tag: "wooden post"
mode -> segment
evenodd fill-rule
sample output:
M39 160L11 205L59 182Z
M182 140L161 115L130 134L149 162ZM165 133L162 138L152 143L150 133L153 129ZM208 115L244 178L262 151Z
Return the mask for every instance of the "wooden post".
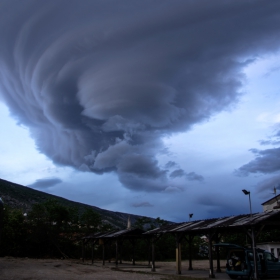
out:
M132 240L132 265L135 265L135 240Z
M104 267L105 263L105 243L103 239L103 245L102 243L103 248L102 246L103 252L102 256L103 258L102 264Z
M83 238L82 245L82 260L84 263L85 257L85 241Z
M217 267L216 271L217 273L221 273L220 260L220 247L218 246L216 246L216 250L217 262Z
M123 241L121 240L119 240L118 248L119 246L118 251L119 249L119 264L122 264L122 255L123 245Z
M150 265L151 261L151 242L149 237L148 242L148 265Z
M176 274L181 274L181 242L179 238L178 234L176 234Z
M107 248L108 256L109 263L111 263L111 245L112 247L111 241L109 241L109 245L107 246L108 250Z
M257 258L256 246L255 243L256 245L256 239L254 231L254 227L252 226L251 232L252 240L252 246L254 261L254 280L257 280L258 278L258 269L257 260L258 256Z
M219 246L215 246L216 255L217 259L217 267L216 272L219 273L221 272L220 259L220 248ZM213 238L216 244L220 242L221 238L221 234L217 233L213 236Z
M209 278L215 278L214 270L213 265L213 260L212 245L212 240L213 236L210 231L208 235L208 242L209 258L210 269L209 272Z
M155 264L155 239L153 236L152 241L152 247L151 245L152 249L152 267L151 271L154 272L156 271Z
M92 245L92 249L91 253L92 261L92 265L94 262L94 243L95 243L93 240Z
M118 239L116 239L116 256L115 260L116 258L115 263L116 267L118 267Z
M263 229L265 225L262 225L257 231L252 225L252 227L246 231L248 236L249 236L251 240L252 251L253 251L254 267L253 276L252 274L254 280L259 279L258 271L257 267L257 259L256 244L258 235L260 234ZM250 230L251 229L251 232Z
M189 235L189 239L187 239L189 247L189 266L188 270L193 270L192 263L192 246L193 238L195 238L191 235Z

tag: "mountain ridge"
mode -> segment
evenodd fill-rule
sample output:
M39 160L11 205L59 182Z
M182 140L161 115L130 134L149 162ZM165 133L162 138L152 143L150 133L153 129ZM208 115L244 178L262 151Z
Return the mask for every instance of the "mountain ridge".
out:
M151 220L151 222L155 220L154 218L115 211L112 211L79 202L72 201L62 197L46 193L42 191L36 190L29 187L25 186L2 179L0 179L0 196L3 200L4 204L12 208L21 209L24 213L28 213L31 209L33 204L39 203L43 203L49 199L56 199L58 202L67 207L76 207L79 212L83 212L86 208L90 208L100 214L103 221L108 223L114 226L119 228L123 228L127 226L128 217L130 217L131 222L132 226L139 218L146 218Z

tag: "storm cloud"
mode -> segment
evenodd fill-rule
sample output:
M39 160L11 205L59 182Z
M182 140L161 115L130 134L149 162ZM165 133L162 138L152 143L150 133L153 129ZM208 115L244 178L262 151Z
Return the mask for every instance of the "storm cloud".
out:
M44 178L42 179L37 179L33 184L29 185L29 187L39 189L52 187L60 183L62 183L62 180L58 178Z
M280 176L279 174L275 176L273 176L258 183L257 187L257 191L260 193L264 193L267 196L268 193L271 197L272 194L276 194L274 192L274 187L277 193L278 193L280 189Z
M266 140L261 140L259 144L264 145L279 146L262 150L256 149L249 150L255 155L255 159L244 165L239 168L236 172L237 175L246 176L252 173L252 174L256 173L269 174L278 173L280 170L280 149L279 145L280 129L277 133L270 137ZM264 186L266 185L264 182ZM273 182L273 177L272 180Z
M180 171L170 171L160 166L157 156L165 151L163 137L188 130L195 124L208 120L211 116L229 108L238 102L244 78L243 69L260 55L278 50L280 45L280 1L272 1L182 1L114 1L32 0L20 1L1 1L0 18L0 76L1 96L18 122L28 127L31 135L35 140L39 151L51 158L57 164L71 166L79 170L99 173L116 172L121 183L132 190L161 191L180 187L174 181L182 175L187 180L203 180L202 175ZM259 160L270 160L272 154L279 159L279 150L259 152ZM254 171L261 168L256 161ZM177 165L169 162L168 168Z
M135 203L131 205L134 207L153 207L153 205L148 202L139 202L141 203Z
M247 175L250 173L261 173L266 174L275 172L280 171L280 148L272 148L274 149L258 150L254 150L254 154L258 155L255 159L244 165L238 169L237 173L243 175Z

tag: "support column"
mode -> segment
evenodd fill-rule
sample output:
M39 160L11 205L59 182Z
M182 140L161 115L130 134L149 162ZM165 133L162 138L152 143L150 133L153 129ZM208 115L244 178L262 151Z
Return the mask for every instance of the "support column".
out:
M151 242L149 238L148 240L148 264L150 267L151 259Z
M213 265L213 259L212 244L212 238L213 236L210 232L208 235L208 243L209 259L209 264L210 268L209 273L209 278L215 278L214 270Z
M154 272L156 271L155 264L155 239L153 236L152 241L152 247L151 245L152 249L152 267L151 271Z
M217 273L221 273L220 258L220 248L219 246L215 246L216 255L217 259L217 267L216 271ZM213 238L216 244L220 242L221 238L221 234L217 233L216 233Z
M94 246L95 242L93 240L92 245L92 246L91 250L92 248L91 252L92 264L94 263Z
M216 271L217 273L221 273L220 260L220 247L218 246L216 246L216 250L217 262L217 267Z
M190 234L188 239L186 238L187 241L189 246L189 266L188 270L193 270L192 263L192 243L194 238L195 237L191 235Z
M103 239L102 246L103 252L102 256L103 258L102 265L105 266L105 244Z
M85 241L83 238L82 245L82 260L84 263L85 257Z
M112 245L110 240L109 243L107 247L108 259L109 263L111 263L111 247Z
M123 242L121 239L119 242L119 264L122 264L122 258L123 246Z
M116 241L116 257L115 260L116 258L115 263L116 267L118 267L118 238Z
M255 229L252 225L251 229L251 233L248 229L247 232L247 233L251 239L252 249L253 253L254 271L252 272L253 274L253 279L256 280L258 279L258 271L257 260L256 243L256 238L261 231L262 231L263 227L263 225L255 235Z
M256 242L254 230L254 228L253 226L251 231L252 239L252 247L254 259L254 280L257 280L258 278L258 272L257 259L256 244L255 246Z
M176 274L181 274L181 242L179 238L178 234L176 234Z
M132 245L132 265L135 265L135 240L133 240L131 241Z

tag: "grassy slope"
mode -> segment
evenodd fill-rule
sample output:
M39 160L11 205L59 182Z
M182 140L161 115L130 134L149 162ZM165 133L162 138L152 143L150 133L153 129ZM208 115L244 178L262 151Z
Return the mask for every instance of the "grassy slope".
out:
M130 217L132 224L141 216L126 214L128 213L115 212L84 204L68 200L61 197L45 193L41 191L35 190L31 188L0 179L0 196L3 200L5 204L13 208L21 209L24 212L28 212L31 208L33 204L37 203L41 203L49 199L55 199L59 201L63 205L69 207L74 207L78 208L79 212L83 212L87 207L91 208L97 212L102 216L102 219L107 221L117 227L122 228L126 227L127 223L128 216L130 215Z

